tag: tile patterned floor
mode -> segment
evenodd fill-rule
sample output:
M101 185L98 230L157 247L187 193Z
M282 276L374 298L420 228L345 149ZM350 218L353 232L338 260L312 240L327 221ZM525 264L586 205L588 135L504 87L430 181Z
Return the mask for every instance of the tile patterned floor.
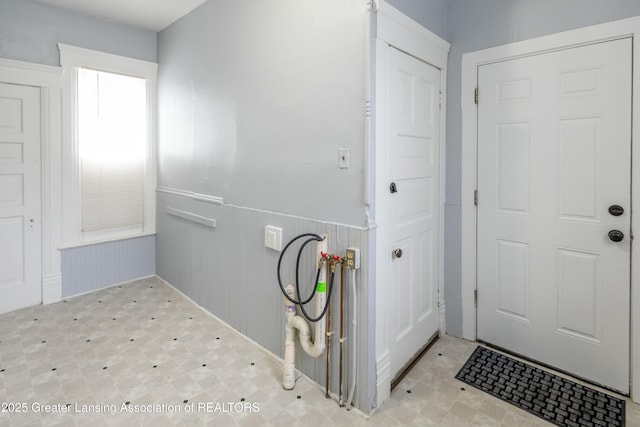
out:
M302 377L293 391L284 391L280 385L281 361L202 311L160 280L150 278L96 292L51 305L33 307L0 315L0 426L209 426L355 426L530 426L549 425L539 419L455 380L454 376L475 347L474 343L449 337L441 338L396 389L389 400L369 419L354 411L347 411L325 397L322 388ZM640 406L627 402L627 426L640 425Z

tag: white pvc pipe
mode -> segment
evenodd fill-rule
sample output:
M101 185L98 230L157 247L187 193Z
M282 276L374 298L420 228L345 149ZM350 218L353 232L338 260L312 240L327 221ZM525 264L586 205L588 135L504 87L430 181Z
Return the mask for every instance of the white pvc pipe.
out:
M356 338L357 326L357 310L356 287L356 269L351 269L351 288L352 310L352 322L353 328L351 340L352 348L352 361L351 374L350 389L346 406L348 409L352 404L355 389L357 368L357 360L356 356L357 346Z
M285 328L285 346L284 355L283 378L283 388L290 390L294 388L295 384L295 329L293 328L291 320L296 316L296 306L285 298L285 314L287 321ZM288 285L285 290L289 296L293 298L296 296L292 285Z
M306 320L299 316L295 316L289 321L289 325L293 328L297 329L301 345L304 351L310 356L314 358L319 357L325 351L325 346L324 339L318 339L320 336L316 336L315 342L312 341L310 334L309 326Z
M304 351L310 356L314 358L318 357L325 351L326 343L326 327L325 322L320 319L315 323L315 341L312 341L309 325L305 319L296 315L296 306L285 298L285 314L287 321L285 328L285 345L283 375L283 388L290 390L294 388L295 384L295 331L298 330L301 345ZM317 285L318 289L316 295L316 317L322 313L326 300L326 272L324 268L321 268ZM318 263L321 258L321 253L326 254L328 246L327 241L327 236L324 234L324 240L317 243L316 251ZM296 299L295 291L292 285L287 285L285 290L291 299Z
M303 348L308 355L314 358L320 356L325 349L326 335L326 322L319 318L315 323L315 329L313 349L306 350L301 332L300 337ZM318 317L322 312L326 303L327 295L327 277L326 270L323 263L322 269L319 263L317 267L321 269L318 279L316 297L315 295L316 303L315 317ZM318 263L328 252L328 236L323 233L323 241L317 242L316 249L316 259ZM301 319L305 324L305 319Z

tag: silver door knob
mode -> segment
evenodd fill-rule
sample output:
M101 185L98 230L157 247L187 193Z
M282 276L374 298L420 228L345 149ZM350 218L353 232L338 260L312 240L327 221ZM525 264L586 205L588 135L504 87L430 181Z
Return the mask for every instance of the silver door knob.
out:
M394 259L401 258L403 254L403 252L401 248L397 248L392 251L392 256Z

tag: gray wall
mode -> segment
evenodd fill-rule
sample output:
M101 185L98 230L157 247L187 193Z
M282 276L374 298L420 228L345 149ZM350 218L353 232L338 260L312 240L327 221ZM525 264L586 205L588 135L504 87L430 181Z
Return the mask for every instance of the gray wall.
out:
M55 66L59 65L59 53L57 47L58 42L155 62L156 58L156 33L119 24L104 21L87 16L25 0L0 0L0 57Z
M448 15L448 36L452 46L449 58L447 97L446 188L445 229L445 296L447 311L447 333L460 336L462 331L461 284L460 253L461 249L460 233L461 225L461 124L462 120L460 99L461 85L461 59L463 53L577 28L632 16L640 15L640 0L615 0L611 1L593 0L450 0Z
M276 280L277 253L264 247L264 225L283 226L285 242L302 232L329 233L331 250L341 255L347 246L357 246L363 251L363 267L360 274L359 367L357 405L367 413L372 409L375 388L374 323L369 311L374 305L374 294L368 287L366 258L370 232L363 230L367 220L364 202L365 63L367 10L363 0L234 0L210 0L158 35L159 81L159 110L158 183L160 187L222 197L225 205L207 203L179 194L158 191L157 274L208 310L277 355L283 356L284 322L283 299ZM297 367L320 384L324 384L324 361L311 359L299 349L296 357ZM215 219L218 227L212 229L166 213L168 207ZM338 169L338 148L350 148L350 169ZM314 259L306 259L302 277L306 284L313 278ZM290 283L294 266L288 261L285 269ZM337 367L332 376L333 392L336 386Z
M388 3L442 38L448 41L448 12L449 0L423 0L419 1L413 0L386 0Z
M324 1L318 0L295 1L289 0L249 1L210 0L160 34L158 38L159 80L159 185L222 197L227 203L359 226L365 225L364 192L364 152L366 9L363 0ZM337 164L339 147L350 148L350 169L339 169Z

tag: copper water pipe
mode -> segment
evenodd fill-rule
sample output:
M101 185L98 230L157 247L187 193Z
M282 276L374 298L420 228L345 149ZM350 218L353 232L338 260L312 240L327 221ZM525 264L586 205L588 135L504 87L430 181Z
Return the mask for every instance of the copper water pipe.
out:
M342 408L344 405L342 401L343 381L343 345L344 341L343 314L344 310L343 306L344 298L344 277L345 260L346 259L342 258L340 264L340 326L339 349L339 357L340 361L339 372L339 404Z

